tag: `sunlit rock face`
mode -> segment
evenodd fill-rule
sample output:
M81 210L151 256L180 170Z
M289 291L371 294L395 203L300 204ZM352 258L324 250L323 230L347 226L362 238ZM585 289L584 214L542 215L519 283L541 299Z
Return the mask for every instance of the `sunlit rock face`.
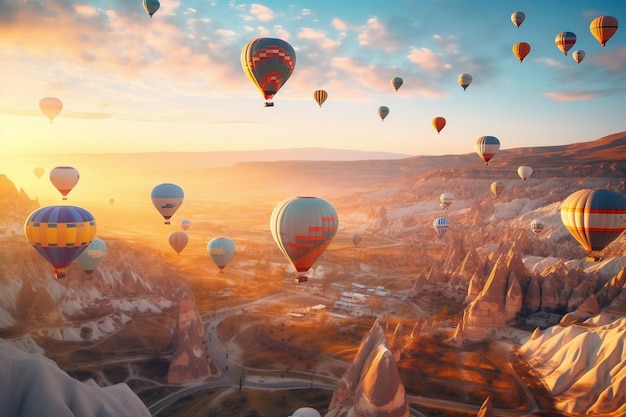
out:
M187 285L180 288L178 295L178 308L176 328L173 335L172 342L174 351L174 355L170 363L167 378L169 383L180 384L195 382L205 379L210 373L207 361L206 352L202 343L203 329L202 321L199 313L196 307L194 296L191 290Z
M582 325L564 325L554 326L541 332L536 331L530 339L520 348L520 352L540 375L549 391L556 399L556 405L565 413L579 415L597 415L626 416L626 351L623 346L626 335L626 317L616 317L606 312L585 321Z
M377 321L361 343L353 363L348 369L342 378L333 396L326 417L408 417L409 411L404 386L401 381L393 355L387 344L382 326Z
M30 353L21 350L11 343L0 339L0 378L0 416L39 417L43 416L68 417L147 417L151 415L147 408L126 384L122 383L107 387L100 387L92 380L84 383L72 378L58 367L55 363L40 354Z
M486 399L481 406L477 415L477 417L495 417L495 416L491 402L490 397L487 397Z

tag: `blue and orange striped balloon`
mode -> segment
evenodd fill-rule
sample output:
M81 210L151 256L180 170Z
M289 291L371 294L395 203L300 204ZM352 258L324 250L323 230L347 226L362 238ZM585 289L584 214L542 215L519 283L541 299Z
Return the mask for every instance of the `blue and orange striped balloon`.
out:
M65 276L62 270L70 265L88 246L94 238L96 233L96 223L92 214L83 208L72 206L49 206L35 210L27 219L24 226L25 236L32 245L55 269L55 274L59 277Z
M450 221L444 217L440 217L440 218L435 219L432 224L434 229L440 237L444 236L450 226Z
M577 39L575 34L572 32L562 32L557 34L555 38L555 44L557 48L561 50L566 57L567 53L572 47L576 42Z
M483 136L478 138L475 144L475 150L477 153L485 163L487 165L500 148L500 143L499 139L493 136Z
M626 197L617 192L609 190L599 190L583 189L575 192L565 199L561 207L561 220L566 228L588 253L601 250L616 239L626 228Z

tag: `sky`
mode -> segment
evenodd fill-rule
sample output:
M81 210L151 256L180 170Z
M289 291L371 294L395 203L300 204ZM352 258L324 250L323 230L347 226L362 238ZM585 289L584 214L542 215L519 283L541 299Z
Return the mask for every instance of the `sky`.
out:
M304 1L162 0L160 8L150 19L139 0L0 0L0 159L15 154L48 153L191 152L319 147L423 155L463 154L473 152L475 139L486 134L498 137L503 149L584 142L625 130L623 103L626 99L626 28L620 28L604 47L589 32L589 24L596 16L609 15L626 24L626 2L611 0L490 0ZM275 107L265 109L263 97L242 71L240 57L244 44L257 37L275 37L288 41L296 51L296 66L291 77L275 97ZM59 97L65 106L51 125L38 108L40 98ZM554 44L554 37L561 31L575 32L578 40L566 57ZM529 42L532 51L521 64L510 49L518 41ZM474 82L464 92L456 80L460 73L471 73ZM430 123L434 116L445 116L448 125L438 135ZM312 97L316 89L328 90L329 98L320 109ZM514 11L523 11L527 18L518 29L509 18ZM570 54L577 49L586 51L586 58L578 66ZM390 78L400 76L405 82L397 92L391 87ZM382 122L375 111L382 105L389 107L389 116Z

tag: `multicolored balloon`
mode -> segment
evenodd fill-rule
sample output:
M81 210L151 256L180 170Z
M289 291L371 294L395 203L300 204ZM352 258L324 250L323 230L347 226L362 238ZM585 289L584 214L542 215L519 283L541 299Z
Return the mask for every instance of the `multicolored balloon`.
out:
M531 221L530 226L531 231L536 235L540 234L544 231L545 227L545 223L538 219L536 219Z
M504 191L505 185L502 181L496 181L491 183L490 188L492 193L497 197Z
M583 50L577 50L572 53L572 58L577 62L575 63L580 64L583 60L584 59L586 54L585 53Z
M184 191L180 186L170 183L163 183L154 187L151 193L151 197L153 205L165 220L164 224L170 224L170 218L172 217L182 204L184 199Z
M281 39L269 38L259 38L249 42L242 50L241 55L241 63L244 71L251 81L260 91L265 99L265 107L270 107L274 105L273 98L290 77L294 70L296 63L296 56L293 47L287 42Z
M85 250L95 237L96 231L96 223L92 214L83 208L74 206L48 206L36 210L30 214L25 223L24 228L26 238L43 258L54 267L55 277L60 278L65 276L64 270Z
M228 238L221 237L219 238L215 238L210 241L207 246L207 251L209 255L216 265L217 265L221 272L227 265L231 261L235 254L236 249L234 241Z
M445 127L446 123L446 119L438 116L432 119L432 124L435 129L437 132L438 133Z
M106 243L100 238L94 237L90 244L87 247L76 259L78 263L84 271L88 274L92 274L95 269L96 269L103 259L107 251Z
M440 203L442 207L442 208L446 209L451 205L454 200L454 197L452 193L442 193L440 196Z
M514 44L512 48L513 54L519 59L520 63L522 63L524 59L529 53L531 49L530 45L526 42L519 42L515 44Z
M143 0L143 7L144 9L149 15L152 19L154 13L160 8L160 2L157 0Z
M602 47L604 47L607 41L614 35L618 28L618 21L615 17L609 16L601 16L592 20L590 24L590 30L592 35L601 43Z
M328 95L327 91L323 90L316 90L313 95L314 99L318 104L320 108L327 99Z
M173 231L168 236L168 241L170 245L175 251L178 254L180 254L188 244L189 238L185 231Z
M488 163L498 151L500 147L500 143L499 139L493 136L483 136L478 138L475 144L475 150L480 157L485 163L486 166Z
M573 193L564 200L561 206L561 219L565 227L589 254L594 251L600 251L622 234L626 227L626 196L611 190L601 190L583 189Z
M519 28L520 25L524 22L525 18L525 13L520 11L515 11L517 12L513 12L511 16L511 20L515 26Z
M557 34L555 38L555 46L563 52L565 56L567 56L567 52L571 49L576 42L576 35L572 32L562 32Z
M42 112L49 120L52 125L55 118L59 115L63 108L63 104L61 100L55 97L43 97L39 102L39 107Z
M388 116L389 112L389 108L386 106L379 106L377 110L377 113L381 120L382 122Z
M190 227L191 225L191 221L187 219L182 219L180 223L181 228L183 231L187 231Z
M270 221L270 227L273 238L284 255L292 264L298 273L306 273L330 244L338 228L338 216L332 205L323 199L316 197L297 197L285 200L278 204L273 210Z
M397 92L399 88L403 85L403 79L400 77L393 77L390 82L392 86L395 90Z
M517 171L518 175L525 181L532 175L533 171L532 167L528 166L520 166Z
M440 218L435 219L432 224L434 229L437 233L439 237L441 237L445 235L447 231L450 226L450 221L447 219L443 217L438 217Z
M458 81L459 85L463 88L464 92L471 83L472 83L473 79L473 77L469 74L465 73L458 75Z
M80 175L77 169L73 167L67 166L60 166L53 168L50 172L49 177L51 182L56 189L62 194L63 200L67 200L67 196L70 191L74 188L80 179Z

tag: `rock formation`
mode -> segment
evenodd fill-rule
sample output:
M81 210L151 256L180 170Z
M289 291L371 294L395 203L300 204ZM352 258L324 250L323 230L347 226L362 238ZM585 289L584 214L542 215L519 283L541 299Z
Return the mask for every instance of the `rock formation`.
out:
M401 381L393 355L388 347L381 324L377 320L368 334L362 340L354 360L342 378L333 396L326 417L409 417L409 410L404 387Z
M477 415L477 417L495 417L490 397L487 397L481 406Z

